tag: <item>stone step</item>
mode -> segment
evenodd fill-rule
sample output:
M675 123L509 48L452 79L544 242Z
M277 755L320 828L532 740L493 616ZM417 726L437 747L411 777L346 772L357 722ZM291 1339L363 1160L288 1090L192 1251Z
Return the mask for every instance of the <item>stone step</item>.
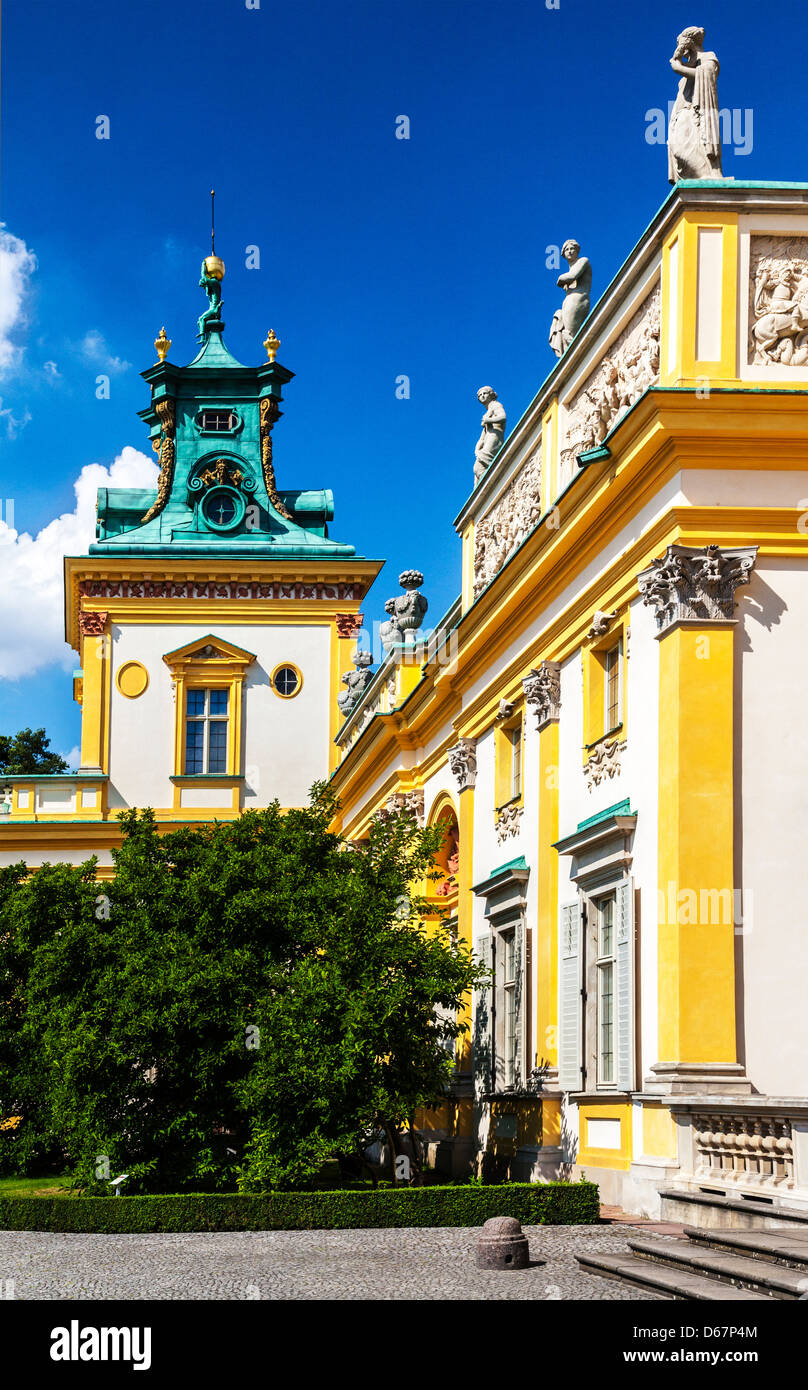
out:
M677 1269L661 1264L655 1264L650 1260L635 1254L613 1254L599 1253L576 1257L581 1267L592 1273L626 1282L650 1290L670 1299L697 1301L771 1301L768 1295L731 1285L687 1269Z
M704 1225L721 1229L778 1230L793 1227L808 1231L808 1210L790 1205L781 1198L769 1202L755 1196L726 1195L712 1192L687 1190L668 1187L659 1190L662 1219L686 1221L689 1212Z
M721 1230L685 1225L684 1234L688 1240L701 1246L734 1253L800 1271L808 1276L808 1235L795 1230L781 1230L775 1231Z
M721 1250L689 1240L656 1240L645 1237L635 1237L628 1240L629 1249L641 1257L679 1269L687 1269L739 1288L753 1289L774 1299L795 1300L808 1293L808 1272L790 1268L766 1260L738 1254L733 1249Z

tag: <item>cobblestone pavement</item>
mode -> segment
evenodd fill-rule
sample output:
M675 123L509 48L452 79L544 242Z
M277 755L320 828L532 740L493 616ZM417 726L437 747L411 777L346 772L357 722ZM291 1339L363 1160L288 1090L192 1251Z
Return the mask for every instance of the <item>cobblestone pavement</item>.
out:
M575 1253L624 1250L628 1227L610 1226L525 1226L530 1243L531 1266L525 1271L495 1272L476 1270L472 1254L478 1228L119 1235L90 1235L0 1231L0 1281L14 1280L13 1297L25 1300L81 1299L250 1300L360 1299L481 1300L654 1300L654 1296L581 1271Z

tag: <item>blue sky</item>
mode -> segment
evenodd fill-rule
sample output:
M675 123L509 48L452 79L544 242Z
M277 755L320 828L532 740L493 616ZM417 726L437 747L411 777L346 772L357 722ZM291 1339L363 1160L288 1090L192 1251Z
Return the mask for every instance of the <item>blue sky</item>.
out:
M721 62L720 105L752 112L752 148L746 156L725 148L724 173L741 178L804 179L808 118L799 71L808 40L808 12L797 1L776 7L772 37L752 0L645 5L546 0L358 0L247 4L241 0L5 0L2 39L2 220L36 258L11 336L18 352L0 371L0 496L13 498L15 528L32 536L75 505L74 484L82 469L148 445L137 412L149 395L138 373L154 360L153 337L164 322L179 363L195 355L195 321L204 299L196 280L209 235L209 188L217 188L217 249L228 264L224 293L227 345L242 361L258 363L270 324L283 340L279 359L296 373L274 439L280 487L332 487L337 507L332 535L389 562L364 608L377 619L403 567L423 568L431 618L439 617L459 589L459 543L451 524L471 489L479 385L494 385L514 425L554 363L546 338L559 295L545 249L575 235L592 261L597 298L668 193L665 147L646 142L647 112L674 97L677 83L668 65L680 28L699 22ZM62 648L42 648L49 626L25 606L25 583L17 622L30 633L36 674L25 677L0 639L0 731L43 722L63 752L77 744L79 721ZM110 399L95 399L96 374L110 374ZM247 246L260 246L261 270L245 269ZM395 139L396 116L410 118L410 140ZM396 377L410 377L411 398L396 400ZM96 139L97 116L109 116L110 140ZM0 548L6 574L17 547Z

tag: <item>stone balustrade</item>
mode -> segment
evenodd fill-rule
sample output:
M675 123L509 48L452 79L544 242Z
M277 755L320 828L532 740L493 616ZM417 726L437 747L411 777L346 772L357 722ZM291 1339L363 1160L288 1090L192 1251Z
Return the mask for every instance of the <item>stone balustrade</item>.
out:
M715 1112L693 1115L693 1134L695 1169L694 1175L699 1181L710 1180L785 1192L794 1189L794 1153L791 1120L774 1116Z

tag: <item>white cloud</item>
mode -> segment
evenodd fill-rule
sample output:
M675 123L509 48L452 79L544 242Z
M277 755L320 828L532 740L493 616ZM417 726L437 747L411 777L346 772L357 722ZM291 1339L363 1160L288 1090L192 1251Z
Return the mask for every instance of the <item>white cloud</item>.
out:
M80 749L77 744L68 752L61 752L60 755L68 764L71 770L77 770L80 765Z
M97 330L93 329L86 333L79 346L80 352L85 361L104 370L108 375L115 375L120 374L130 369L130 363L112 354L103 335Z
M29 287L30 278L37 266L36 257L28 248L23 240L7 231L5 224L0 223L0 372L6 373L16 367L23 349L13 342L13 334L25 321L25 302Z
M43 369L48 376L52 379L59 379L62 375L58 368L58 365L53 360L48 360L43 363Z
M58 662L66 671L75 668L77 658L64 641L63 614L63 556L85 554L95 535L97 489L104 486L132 488L156 486L158 467L149 457L127 445L108 468L96 463L85 465L74 484L76 506L73 512L61 514L35 536L11 530L5 521L0 521L0 571L3 577L4 614L0 629L0 679L17 679Z
M32 418L30 411L26 408L21 416L15 415L11 407L3 407L3 400L0 396L0 419L4 424L7 437L11 440L15 440Z

